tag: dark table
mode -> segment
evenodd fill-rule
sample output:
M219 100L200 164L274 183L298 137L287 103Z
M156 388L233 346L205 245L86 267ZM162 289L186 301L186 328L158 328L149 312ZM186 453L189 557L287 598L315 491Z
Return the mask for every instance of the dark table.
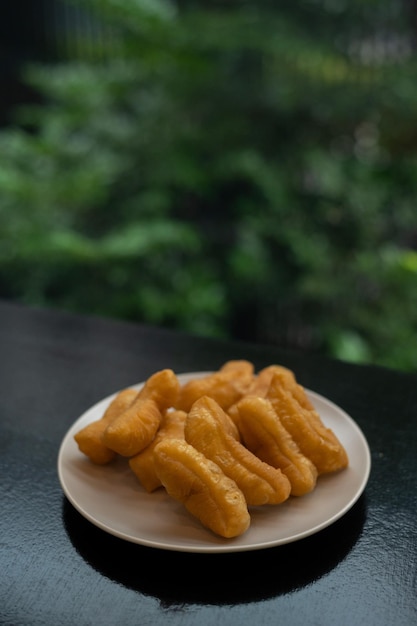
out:
M417 376L375 367L359 366L283 351L275 347L206 339L156 328L28 308L3 301L0 307L0 623L14 625L163 625L227 624L347 625L409 626L417 623L416 572ZM199 554L160 550L124 541L99 529L77 512L64 496L57 476L57 456L61 441L72 423L90 406L102 398L167 366L179 373L215 369L229 359L250 359L257 369L276 362L294 369L301 384L323 395L342 407L358 424L368 440L372 458L372 470L366 490L345 516L315 535L279 547L228 554Z

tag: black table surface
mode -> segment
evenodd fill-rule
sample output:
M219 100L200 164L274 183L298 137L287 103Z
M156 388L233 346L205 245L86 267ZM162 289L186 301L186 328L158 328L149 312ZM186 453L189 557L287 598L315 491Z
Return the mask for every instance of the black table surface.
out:
M274 624L331 626L417 624L416 573L417 376L376 367L355 365L284 351L275 347L202 338L158 328L29 308L8 302L0 302L0 623L14 625L180 625ZM202 554L168 551L127 542L97 528L74 509L62 492L57 473L57 457L61 441L74 421L96 401L161 369L171 368L177 373L216 369L229 359L250 359L257 369L276 362L292 368L303 385L337 403L356 421L367 439L371 451L372 467L367 487L354 506L334 524L307 538L277 547L244 552Z

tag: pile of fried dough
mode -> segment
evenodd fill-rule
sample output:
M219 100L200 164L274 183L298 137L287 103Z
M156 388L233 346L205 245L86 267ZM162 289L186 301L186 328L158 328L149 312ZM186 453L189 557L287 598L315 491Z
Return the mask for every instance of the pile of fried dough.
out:
M79 448L93 463L103 465L109 463L119 455L128 459L128 464L146 491L150 493L163 487L171 497L178 501L207 528L219 536L230 538L240 536L251 526L250 506L283 504L290 496L300 497L314 490L320 475L342 470L348 466L348 457L345 449L333 431L325 426L303 387L298 383L292 370L280 365L270 365L256 373L252 362L244 360L229 360L216 371L181 383L172 369L163 369L150 376L139 390L130 388L120 391L110 403L101 418L85 426L74 436Z

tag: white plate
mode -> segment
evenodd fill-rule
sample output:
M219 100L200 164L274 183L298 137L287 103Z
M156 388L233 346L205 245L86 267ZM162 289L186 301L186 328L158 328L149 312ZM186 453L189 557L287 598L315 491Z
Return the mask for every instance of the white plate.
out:
M345 514L359 498L367 483L371 464L369 447L363 433L353 419L335 404L316 393L307 390L307 394L321 416L325 425L332 429L342 442L349 456L349 467L341 472L320 477L314 492L298 498L292 497L280 505L251 508L251 526L244 535L233 539L224 539L215 535L201 525L199 521L190 516L183 506L171 499L162 488L150 494L144 490L124 459L120 458L114 463L104 466L95 466L79 450L73 435L87 424L99 418L116 393L100 401L83 414L72 426L63 439L58 455L58 474L64 493L72 504L86 519L110 534L131 542L160 549L189 552L230 552L254 550L277 546L298 540L318 532L333 523ZM207 375L208 371L178 375L181 384L194 377Z

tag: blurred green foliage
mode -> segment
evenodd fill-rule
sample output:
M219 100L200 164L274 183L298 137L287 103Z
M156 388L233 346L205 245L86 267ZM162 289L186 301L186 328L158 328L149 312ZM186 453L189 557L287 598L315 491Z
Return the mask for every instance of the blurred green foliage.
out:
M332 0L195 2L162 0L83 0L108 33L94 45L83 46L83 34L73 33L75 54L62 51L62 62L29 68L25 79L42 95L42 104L20 108L14 125L0 131L0 295L26 302L168 326L202 334L261 341L323 353L347 360L376 363L409 370L417 368L417 62L413 49L416 33L402 2Z

